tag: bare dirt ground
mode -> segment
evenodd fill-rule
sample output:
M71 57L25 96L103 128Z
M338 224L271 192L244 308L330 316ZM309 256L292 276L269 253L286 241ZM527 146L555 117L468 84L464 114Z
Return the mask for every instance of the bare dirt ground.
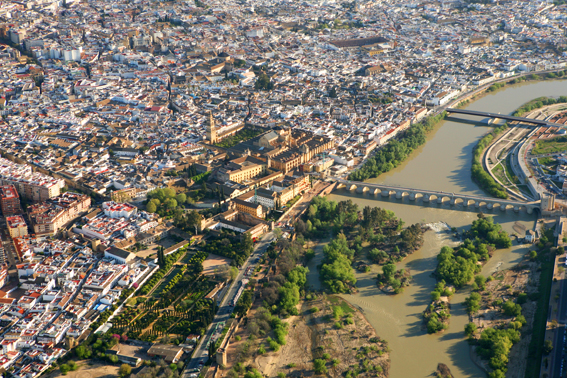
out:
M232 259L227 258L213 254L209 254L207 258L203 263L203 274L206 275L212 275L217 268L224 265L230 265Z
M497 327L504 324L508 324L512 319L501 311L499 306L494 306L493 302L500 300L504 302L512 300L520 293L525 293L529 294L537 292L540 274L537 270L537 263L525 260L512 269L500 271L493 274L493 280L486 283L486 290L481 293L483 299L481 310L472 317L472 321L478 328L477 336L485 329ZM527 324L522 330L521 340L512 347L509 356L508 370L506 376L510 378L523 377L526 369L527 357L537 302L529 300L522 307L522 315L526 318ZM488 367L488 361L481 359L473 353L473 361L487 371L491 371Z
M142 250L136 252L136 255L141 258L152 257L156 257L157 259L157 250L159 246L165 247L163 248L166 249L176 244L176 243L173 239L169 238L165 238L160 240L155 243L148 246L148 249Z
M263 336L253 341L248 340L250 334L246 326L242 326L235 335L241 337L240 341L233 340L229 346L227 367L231 367L239 361L256 368L267 377L276 377L278 373L283 373L288 377L314 377L313 364L315 359L322 359L328 356L326 360L327 376L336 378L344 376L348 372L359 372L358 377L387 377L389 368L389 351L385 342L379 338L362 314L338 297L321 295L314 300L304 301L299 305L300 315L291 317L285 320L290 326L286 344L277 353L269 349ZM333 307L340 307L343 314L338 319L333 318ZM262 343L266 346L267 354L260 355L256 352ZM253 319L256 308L249 313L248 318ZM246 342L249 346L247 353L242 351ZM318 308L317 312L312 312L311 308ZM336 359L336 363L331 362Z
M143 360L151 360L151 357L146 353L149 348L146 346L139 346L120 343L120 353L121 355L125 355L131 357L137 357Z
M111 378L118 377L119 365L105 365L96 363L92 365L87 364L86 361L80 361L76 363L79 367L77 370L68 372L65 376L67 378ZM58 378L63 376L58 369L45 376L45 378Z

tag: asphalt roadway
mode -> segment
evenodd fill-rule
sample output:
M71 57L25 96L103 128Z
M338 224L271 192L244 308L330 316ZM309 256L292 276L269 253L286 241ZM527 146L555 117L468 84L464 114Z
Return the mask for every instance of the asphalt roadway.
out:
M554 334L553 349L550 355L552 366L550 370L550 378L559 378L567 376L567 366L564 361L565 357L565 324L567 316L567 284L564 277L560 284L560 302L558 308L558 314L557 318L559 325Z
M202 337L194 352L192 357L182 374L182 378L189 378L190 374L194 373L193 370L201 367L206 363L209 358L207 345L218 323L227 321L235 308L229 305L236 293L239 287L238 283L244 278L244 273L248 267L257 265L257 259L266 251L270 244L275 238L274 234L271 232L265 235L255 246L254 251L239 270L239 275L233 282L231 286L227 291L219 307L218 311L208 329L204 337Z

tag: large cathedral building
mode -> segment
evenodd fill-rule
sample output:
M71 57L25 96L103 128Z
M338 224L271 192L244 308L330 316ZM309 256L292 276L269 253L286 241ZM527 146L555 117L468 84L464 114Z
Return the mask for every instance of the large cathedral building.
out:
M323 154L327 150L334 148L334 141L330 138L318 135L308 131L287 129L283 128L274 128L247 141L238 144L229 149L229 153L232 157L251 156L266 162L268 167L274 169L287 173L306 163L319 154Z

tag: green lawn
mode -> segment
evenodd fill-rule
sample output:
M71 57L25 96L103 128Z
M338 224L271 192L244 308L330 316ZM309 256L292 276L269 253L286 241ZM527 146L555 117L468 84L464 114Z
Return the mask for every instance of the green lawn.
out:
M541 157L543 158L539 158L538 161L541 165L549 166L553 165L557 165L557 161L553 158L549 157Z
M511 160L510 156L508 156L505 161L506 163L504 167L507 176L510 181L511 182L517 184L519 183L517 176L515 176L514 172L513 172L510 160Z
M234 135L225 138L219 142L214 145L224 148L228 148L232 147L242 141L246 141L266 131L263 129L251 129L245 127Z
M541 140L536 141L535 147L532 149L531 154L536 155L552 153L567 151L567 136L560 136L552 138Z
M509 184L507 180L506 179L506 174L504 169L501 163L499 163L493 168L492 172L500 181L505 186Z
M331 303L336 306L341 307L344 314L346 314L354 312L354 310L343 300L339 297L335 296L329 296L328 298Z
M529 189L527 185L518 185L518 187L523 194L531 197L533 195Z

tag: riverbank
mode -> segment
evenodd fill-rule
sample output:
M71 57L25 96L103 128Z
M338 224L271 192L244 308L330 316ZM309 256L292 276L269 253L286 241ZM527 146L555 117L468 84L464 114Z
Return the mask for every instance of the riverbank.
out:
M493 94L498 91L505 89L507 85L527 84L555 80L567 80L567 70L563 69L558 69L556 70L548 70L539 72L527 73L511 77L496 80L461 96L450 103L447 107L461 108L465 107L487 95ZM556 75L561 71L562 75Z
M259 371L264 376L272 378L283 376L288 377L302 377L312 372L334 378L347 377L389 377L390 361L388 343L378 336L375 330L360 311L338 297L321 294L311 294L297 305L299 316L292 316L284 320L289 331L286 343L278 350L269 350L267 345L263 349L261 340L252 337L248 327L240 327L234 336L235 340L231 342L228 352L229 364L247 350L259 350L259 353L252 353L244 363ZM255 317L259 307L251 310L249 317Z
M414 282L401 293L393 296L383 294L376 285L376 275L381 271L376 267L371 267L371 272L356 272L358 293L342 296L354 305L363 309L366 317L381 336L388 340L392 350L390 374L392 378L416 377L427 378L436 368L438 363L445 363L456 378L478 378L485 374L471 361L468 343L462 331L470 319L462 303L470 293L467 288L456 293L452 299L451 319L447 330L440 334L428 335L423 325L422 311L432 302L430 294L437 282L430 274L435 268L439 251L445 245L455 245L449 232L429 232L424 235L425 241L423 247L396 265L397 269L411 269ZM479 195L484 195L470 175L473 149L490 128L480 125L472 125L447 119L439 123L428 135L426 143L420 147L403 163L391 171L369 181L394 186L415 187L418 182L420 189ZM351 200L361 207L376 206L392 211L407 223L432 223L444 221L461 233L476 217L475 209L455 207L448 204L424 203L391 197L338 189L329 196L330 200L338 201ZM538 96L550 96L557 97L565 94L564 81L548 80L510 85L480 97L474 102L467 104L467 109L508 114ZM528 246L515 244L509 249L497 251L483 268L481 274L488 276L498 270L510 269L519 263L529 251ZM523 234L526 230L534 228L535 216L522 213L505 212L486 209L485 213L492 216L510 234L516 233ZM545 330L545 318L542 324ZM412 364L403 363L411 360Z
M540 196L536 186L526 180L538 174L529 169L529 165L535 165L534 161L526 155L526 148L522 148L526 143L531 144L531 138L535 135L539 135L541 127L535 128L521 124L510 125L505 133L499 132L499 127L481 139L474 151L473 160L472 175L490 176L510 196L526 201L532 201ZM567 108L567 96L560 96L556 99L548 97L539 97L529 101L517 108L514 114L522 115L527 112L526 118L543 119L562 118ZM544 156L541 167L545 170L550 163L552 171L557 163L554 155L567 149L567 143L563 143L558 139L550 136L535 143L535 147L528 153L533 157ZM477 161L482 153L482 167L485 173L483 174ZM540 148L540 144L550 144L551 148ZM538 147L542 151L537 151ZM545 190L542 186L541 191Z
M507 126L499 126L479 140L473 151L471 171L471 175L474 181L478 184L480 188L484 190L489 194L497 198L508 199L508 194L505 188L491 176L491 174L486 172L483 163L483 157L485 152L492 144L498 136L507 130Z
M478 292L481 298L479 305L479 310L471 314L470 320L477 330L470 335L473 340L478 340L482 332L488 329L514 327L520 331L522 336L518 342L513 345L508 356L507 377L523 377L526 371L529 347L531 341L535 314L537 306L538 288L540 277L540 272L537 268L539 264L527 258L512 268L495 272L491 275L483 288L479 288ZM488 360L480 358L472 346L474 361L488 373L492 371ZM509 300L520 306L521 312L517 306L507 306L515 310L502 309ZM512 311L517 311L514 315Z
M445 109L453 107L456 108L463 108L480 99L487 95L493 94L508 85L513 85L535 83L553 80L563 80L567 79L567 70L559 69L530 73L526 73L511 77L499 79L463 94L452 100L447 104L432 110L426 119L415 124L409 127L420 126L424 126L428 135L446 116ZM362 181L373 178L377 178L383 173L389 172L394 167L396 167L409 156L404 156L403 159L397 159L385 160L377 156L382 150L386 148L393 142L403 141L408 130L406 132L378 149L372 154L366 157L360 165L360 168L356 169L349 174L349 179L355 181ZM367 174L370 169L376 169L376 162L381 162L380 173ZM412 146L409 154L412 154L417 146ZM418 143L417 147L425 143ZM396 145L394 150L398 149ZM556 75L552 77L548 75Z

